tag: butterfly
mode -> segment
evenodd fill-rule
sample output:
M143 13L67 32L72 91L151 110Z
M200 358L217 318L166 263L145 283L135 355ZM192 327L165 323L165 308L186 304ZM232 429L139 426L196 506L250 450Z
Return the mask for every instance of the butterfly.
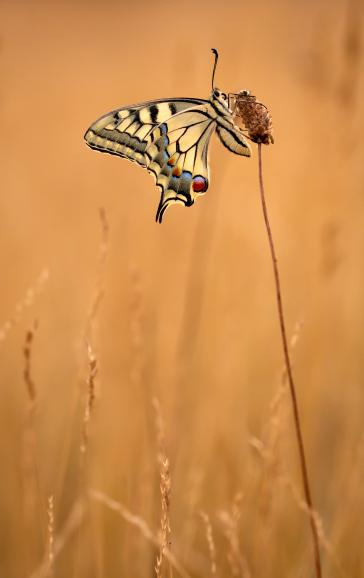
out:
M229 96L214 86L214 78L218 57L217 49L212 49L215 59L212 80L212 91L209 100L193 98L169 98L145 102L120 108L106 114L94 122L86 132L84 137L87 145L93 149L125 158L138 164L152 174L161 192L161 196L155 220L160 223L167 208L177 203L190 207L199 196L207 191L209 184L208 148L212 134L216 133L224 146L233 153L249 157L252 152L242 130L234 123L232 111L229 106Z

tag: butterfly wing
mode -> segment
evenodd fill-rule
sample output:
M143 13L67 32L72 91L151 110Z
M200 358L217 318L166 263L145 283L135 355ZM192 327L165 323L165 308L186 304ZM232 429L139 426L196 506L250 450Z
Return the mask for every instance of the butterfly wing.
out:
M245 139L243 134L238 127L237 127L228 119L225 117L222 119L218 119L216 131L222 143L229 151L239 155L246 156L251 156L251 150L249 145Z
M230 151L240 155L251 156L250 148L243 134L233 121L230 109L216 96L214 91L209 101L191 98L166 99L146 102L118 109L103 116L90 126L84 137L90 147L99 151L120 156L137 163L155 176L157 186L161 189L161 198L155 220L162 222L163 213L171 204L180 203L186 206L191 206L199 195L205 193L209 184L208 147L212 133L216 130L221 141Z
M207 102L203 104L178 113L167 119L150 132L150 141L144 152L147 170L155 176L157 186L161 189L161 198L157 212L156 220L161 223L165 210L172 204L179 203L189 207L193 204L197 196L206 192L209 182L209 174L207 153L210 139L212 134L216 128L216 123L209 113L210 106Z
M137 163L142 167L146 167L145 150L149 143L152 130L167 119L179 112L197 105L201 105L204 101L200 99L185 98L150 101L115 110L103 116L93 123L86 132L84 137L88 146L99 151L120 156Z

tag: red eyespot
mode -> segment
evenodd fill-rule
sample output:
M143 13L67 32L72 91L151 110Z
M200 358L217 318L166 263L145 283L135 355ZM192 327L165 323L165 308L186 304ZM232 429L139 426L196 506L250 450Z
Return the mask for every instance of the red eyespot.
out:
M201 193L206 191L208 187L208 183L207 179L201 176L195 176L193 180L193 191L197 193Z

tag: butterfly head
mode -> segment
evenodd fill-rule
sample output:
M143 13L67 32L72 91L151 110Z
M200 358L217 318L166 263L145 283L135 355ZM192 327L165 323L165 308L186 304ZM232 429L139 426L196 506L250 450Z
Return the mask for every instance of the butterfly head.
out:
M225 111L229 111L229 102L228 95L219 89L215 87L212 91L211 93L210 100L213 104L219 108L222 107Z

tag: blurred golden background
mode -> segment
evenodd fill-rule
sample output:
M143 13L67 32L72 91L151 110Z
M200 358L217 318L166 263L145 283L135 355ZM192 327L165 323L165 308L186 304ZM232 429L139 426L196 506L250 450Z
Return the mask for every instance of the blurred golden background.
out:
M324 576L357 578L364 575L363 539L364 277L363 92L363 5L358 0L249 2L121 2L2 1L0 22L1 208L0 415L0 578L51 576L101 578L154 576L161 513L159 457L164 451L170 461L170 560L163 561L162 576L272 578L313 576L311 536L302 496L290 401L281 372L283 362L270 257L259 201L256 146L251 160L232 155L213 137L210 148L211 185L206 195L191 208L170 208L161 227L153 221L160 195L148 173L126 161L89 150L83 141L83 132L101 113L139 101L176 96L209 97L212 66L211 46L220 49L216 83L225 92L248 88L268 107L273 117L275 144L263 150L266 191L282 278L284 304L292 349L314 503L320 518ZM120 504L112 512L108 498Z

